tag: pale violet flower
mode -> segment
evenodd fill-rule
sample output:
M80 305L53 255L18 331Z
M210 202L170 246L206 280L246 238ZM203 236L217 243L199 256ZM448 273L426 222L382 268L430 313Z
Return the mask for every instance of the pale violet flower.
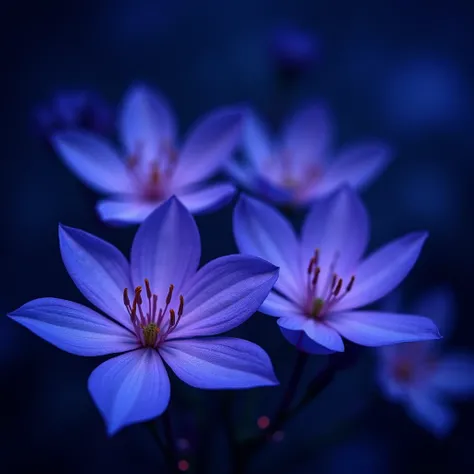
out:
M59 231L62 258L71 277L82 294L105 315L79 304L55 298L42 298L29 302L8 315L47 341L68 352L82 356L117 355L97 367L89 378L89 391L105 420L110 435L127 425L151 419L161 414L167 407L170 397L170 383L163 360L180 379L192 386L205 389L238 389L277 384L270 359L266 353L256 344L237 338L214 336L238 326L250 317L265 299L278 277L278 268L258 257L234 255L219 258L198 269L201 248L198 229L191 215L177 199L172 197L149 216L138 230L132 245L130 264L114 246L86 232L62 226Z
M347 186L329 196L315 203L307 215L299 238L288 221L278 212L268 205L248 197L241 197L234 212L234 234L238 248L242 253L259 256L271 262L280 268L279 280L260 309L264 313L275 316L284 336L300 350L311 353L325 353L344 350L343 337L363 346L379 346L403 342L436 339L440 337L436 326L430 319L420 316L361 310L365 306L383 297L391 291L404 279L415 263L427 236L425 232L412 233L391 242L363 259L369 236L369 218L363 203L354 191Z
M360 190L380 174L391 159L391 152L386 145L378 141L369 141L356 143L335 153L331 150L332 134L331 120L326 107L318 103L310 103L299 110L286 121L280 138L272 138L264 123L253 113L249 114L245 120L242 146L243 160L232 160L227 163L227 171L238 183L251 192L277 204L296 206L304 206L319 198L329 194L345 184Z
M411 418L417 423L437 436L441 437L449 434L455 423L456 417L451 402L474 397L474 354L463 351L445 352L442 344L451 334L455 317L454 296L448 287L436 287L422 295L413 306L413 312L433 318L444 337L443 341L434 342L430 341L379 348L378 380L381 390L388 399L403 405Z
M119 115L119 134L123 152L103 138L85 131L70 131L57 133L52 140L53 146L66 165L83 181L97 192L108 194L109 198L98 202L97 210L102 220L113 223L129 224L142 222L159 204L173 195L177 196L190 212L195 213L212 210L227 203L235 192L234 186L226 182L206 184L206 180L219 171L234 149L240 138L244 113L242 108L235 107L221 108L207 115L194 126L182 145L178 148L175 118L166 100L158 93L141 84L130 88L125 97Z

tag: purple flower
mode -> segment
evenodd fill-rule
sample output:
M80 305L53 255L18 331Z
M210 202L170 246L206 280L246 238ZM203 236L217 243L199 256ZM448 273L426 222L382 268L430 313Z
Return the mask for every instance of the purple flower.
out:
M438 437L448 435L455 423L455 416L450 401L474 396L474 354L465 352L442 353L443 344L427 341L413 344L404 344L379 349L378 379L381 390L389 400L402 404L414 421ZM455 313L454 306L454 296L447 287L437 287L424 294L413 306L414 312L433 318L445 337L449 338L452 331Z
M99 202L97 208L102 221L126 224L141 222L163 201L175 194L192 213L211 210L223 205L231 199L235 191L231 184L225 183L205 185L204 181L218 171L232 152L240 137L243 111L237 108L222 108L206 116L196 124L179 151L176 145L176 126L173 114L164 98L145 86L132 86L126 95L120 113L119 132L124 151L123 155L103 138L86 132L72 131L54 135L53 145L67 166L83 181L98 192L110 194L110 198Z
M277 384L269 357L259 346L244 340L226 337L210 337L236 327L249 318L265 299L278 277L278 268L256 257L233 255L215 259L197 271L200 258L200 237L194 220L181 203L173 197L151 214L137 231L132 247L130 264L115 247L83 231L60 226L59 233L62 258L71 277L84 296L107 316L76 303L54 298L42 298L28 303L8 315L49 342L70 353L85 356L123 353L105 362L93 371L89 379L89 390L107 424L109 434L113 434L124 426L156 417L166 409L170 396L170 383L163 361L185 382L194 387L209 389L246 388Z
M301 239L297 237L290 224L272 207L248 197L242 197L237 204L234 215L234 232L237 244L242 253L257 255L280 267L280 275L275 287L260 309L263 313L278 317L278 323L285 337L300 350L311 353L325 353L344 350L343 337L363 346L380 346L396 343L440 338L438 330L430 319L419 316L356 310L377 300L389 293L403 280L415 263L427 236L425 232L411 233L386 245L366 258L362 258L369 238L369 220L365 207L355 192L347 187L316 203L309 212L303 225Z
M330 159L330 150L332 131L329 114L323 104L311 103L296 112L284 126L281 140L272 140L263 122L254 114L249 115L245 123L243 136L244 162L230 161L227 166L228 173L244 187L268 200L281 204L300 206L308 204L317 198L328 195L346 183L355 189L361 189L381 173L390 160L391 154L387 146L379 142L374 141L358 143L342 150Z
M63 91L57 92L49 103L46 103L36 108L33 115L35 128L42 137L49 141L54 134L60 131L75 130L81 129L100 134L108 134L113 131L115 118L114 113L110 106L97 94L91 91L85 90L78 90L76 91Z

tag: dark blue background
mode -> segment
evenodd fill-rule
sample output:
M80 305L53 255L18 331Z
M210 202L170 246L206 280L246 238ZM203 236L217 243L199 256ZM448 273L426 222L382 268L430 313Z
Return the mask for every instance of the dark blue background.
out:
M61 222L99 235L128 253L135 228L110 229L99 221L93 209L97 196L78 181L34 132L31 117L32 109L60 89L89 88L100 92L112 104L117 104L130 82L143 79L160 88L169 98L179 116L181 133L200 115L219 105L247 101L277 125L290 108L309 98L324 98L332 108L337 121L337 144L367 137L383 138L396 149L396 159L382 177L364 195L373 220L372 247L412 230L429 229L431 236L416 267L403 286L409 298L439 282L452 285L459 304L459 324L451 344L473 349L472 278L474 136L473 132L474 20L472 2L370 1L274 1L112 0L104 1L24 2L3 1L1 14L2 94L1 221L2 225L0 310L3 314L36 297L53 296L84 302L63 268L58 249L57 224ZM162 461L148 432L141 426L132 426L108 440L102 421L87 392L87 376L100 361L64 354L3 316L0 320L0 470L6 473L44 471L71 473L130 472L164 472ZM438 442L408 419L401 408L382 401L373 379L373 350L363 350L357 367L339 375L336 381L313 406L286 428L284 440L272 446L254 467L255 472L313 473L472 472L474 406L462 404L459 423L449 439ZM213 464L207 456L186 455L205 472L226 472L225 446L216 408L222 394L192 390L173 378L173 414L179 436L189 439L194 446L205 441L216 460ZM317 63L291 91L280 88L267 47L273 28L288 24L307 29L317 36L319 53ZM273 320L258 314L240 331L270 352L280 380L285 383L296 353L282 338ZM231 205L215 214L198 218L203 242L203 261L234 251L231 226ZM256 429L255 420L261 413L270 415L282 389L265 389L236 393L236 412L241 435ZM190 407L197 406L206 435L196 434ZM324 363L322 358L312 357L308 377Z

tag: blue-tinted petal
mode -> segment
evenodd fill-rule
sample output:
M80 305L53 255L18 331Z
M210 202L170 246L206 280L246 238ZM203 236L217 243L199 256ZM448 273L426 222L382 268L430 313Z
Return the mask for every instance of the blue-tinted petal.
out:
M136 187L131 175L125 165L114 149L103 139L88 132L76 131L67 131L54 134L51 142L55 150L67 166L86 184L98 192L109 193L119 193L132 194Z
M474 355L470 353L456 353L443 356L437 362L435 368L432 373L429 384L432 388L442 395L458 399L470 398L474 397Z
M274 385L278 384L270 359L264 350L257 345L245 340L233 338L217 338L210 338L166 341L160 348L160 353L166 362L180 379L191 386L204 389L235 389Z
M317 343L312 339L308 337L304 331L292 330L287 329L280 327L281 331L286 340L297 347L298 350L304 352L311 354L320 355L326 355L334 353L334 351L330 350L323 346Z
M230 255L213 260L202 268L188 281L183 289L184 303L184 314L179 324L169 337L178 338L219 334L234 328L240 325L256 312L273 287L278 277L278 269L273 265L257 257L240 255Z
M190 212L194 214L214 211L230 202L235 194L236 190L233 185L226 183L218 183L201 188L196 190L180 192L177 196L181 202Z
M265 124L252 112L247 117L244 124L242 142L243 149L249 162L258 171L262 171L265 161L271 159L273 152L274 152L270 136Z
M165 299L171 284L175 286L174 296L178 295L184 282L194 274L198 266L201 252L199 231L194 220L189 212L178 199L172 197L157 208L142 224L138 230L134 239L131 252L131 265L132 279L135 286L143 285L144 280L148 279L152 289L161 301Z
M263 313L271 316L280 317L296 314L299 315L301 312L300 308L296 304L289 300L272 291L268 296L262 305L259 310Z
M139 349L119 356L104 362L92 372L88 382L89 390L94 401L105 420L109 435L113 435L122 428L128 425L153 419L162 413L168 405L170 396L170 382L160 355L154 349Z
M63 350L80 356L95 356L126 351L139 347L136 338L131 332L96 312L82 305L68 301L54 298L41 298L27 303L9 314L10 317L50 343Z
M138 200L135 196L128 199L124 197L120 199L112 199L102 200L98 202L96 209L102 221L118 226L122 226L140 223L144 221L161 203L160 201L155 202L151 201Z
M59 226L59 235L61 255L66 268L77 287L90 302L110 316L125 326L131 327L131 321L123 302L123 292L125 288L131 289L131 285L129 265L122 253L112 245L84 231L64 226Z

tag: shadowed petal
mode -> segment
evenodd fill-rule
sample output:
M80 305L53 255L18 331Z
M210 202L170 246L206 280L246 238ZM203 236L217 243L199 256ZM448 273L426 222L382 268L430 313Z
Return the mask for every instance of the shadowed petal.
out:
M123 290L131 287L129 264L121 252L112 245L84 231L60 225L59 230L59 235L61 255L67 271L78 288L89 301L111 317L127 327L132 327L130 318L123 303Z
M99 201L96 207L96 209L102 221L118 226L141 223L162 203L160 202L141 201L133 198L129 200L116 200L110 199Z
M176 329L171 333L170 338L184 338L218 334L234 328L240 325L256 312L273 287L278 277L278 269L273 265L257 257L240 255L230 255L213 260L202 268L188 281L183 289L184 301L184 314Z
M198 190L180 193L177 196L184 206L192 213L210 212L222 207L231 201L236 191L235 187L233 185L226 183L220 183L201 188Z
M335 307L337 311L365 306L381 298L397 287L413 267L418 258L424 243L428 236L427 232L414 232L391 242L369 256L357 268L355 284L352 289Z
M282 334L288 342L296 346L298 350L311 354L320 355L326 355L334 353L334 351L330 350L323 346L317 343L312 339L307 336L304 331L296 331L287 329L280 327Z
M323 176L322 180L315 188L315 192L314 196L326 194L330 193L341 186L346 184L356 189L361 189L378 177L387 166L391 160L391 151L386 145L377 143L365 143L348 148L341 153L328 168Z
M175 295L179 293L181 287L186 280L194 274L198 266L200 258L200 238L197 226L189 212L176 198L172 197L156 209L143 223L138 230L133 242L131 254L131 265L132 279L135 286L143 285L145 278L149 280L152 290L162 299L166 298L170 284L175 286Z
M88 383L89 390L94 401L106 422L108 434L113 435L122 428L128 425L149 420L161 414L166 408L169 402L170 394L170 382L160 355L154 349L139 349L116 357L105 362L95 369L90 376Z
M327 325L333 328L344 337L358 344L366 346L381 346L391 344L438 339L441 337L437 328L431 320L425 317L401 314L385 313L370 311L354 311L342 313L330 313L325 317Z
M70 353L83 356L95 356L127 351L139 347L136 338L131 332L106 318L102 315L82 305L68 301L54 298L41 298L27 303L9 314L11 318L29 329L34 333L57 347Z
M277 321L279 326L286 329L294 331L303 331L311 339L318 344L332 351L337 351L341 352L344 351L344 344L339 334L333 329L320 322L315 321L303 316L290 316L281 318Z
M325 282L328 277L332 277L331 264L337 261L334 271L343 277L348 276L346 272L352 272L355 265L362 255L367 245L369 233L369 219L366 209L357 193L347 186L339 191L324 199L317 202L313 205L306 218L302 230L302 254L304 271L316 249L319 249L319 265L321 269L320 281Z
M230 157L240 138L244 116L244 110L237 108L222 108L208 115L201 120L190 133L180 153L174 174L174 185L181 187L203 180L216 173Z
M166 362L180 379L191 386L203 389L237 389L278 384L270 359L264 350L257 345L245 340L233 338L217 338L213 338L166 341L160 348L160 353Z
M263 122L257 117L255 113L251 113L247 117L244 124L243 131L242 145L247 158L252 165L259 171L261 170L266 160L269 160L274 152L269 134Z
M176 130L175 119L167 101L161 94L144 85L135 85L128 90L123 101L119 125L120 132L123 143L127 151L130 155L139 153L141 159L147 161L160 159L165 147L174 145Z
M270 206L247 196L241 195L234 211L233 222L234 234L238 248L241 253L256 255L267 260L280 268L280 276L275 288L290 297L296 302L300 301L304 292L304 285L299 260L299 247L296 236L290 224L280 213Z
M469 398L474 396L474 355L467 353L458 353L444 356L439 360L432 375L429 385L442 395L457 399Z
M74 173L86 184L98 192L107 193L117 193L132 194L135 189L135 184L132 180L124 162L120 158L114 149L104 139L87 132L75 131L60 132L53 136L51 142L55 150L70 170Z
M301 313L300 308L296 304L289 300L272 291L268 296L264 302L259 309L259 311L270 316L281 317L294 314L300 315Z

